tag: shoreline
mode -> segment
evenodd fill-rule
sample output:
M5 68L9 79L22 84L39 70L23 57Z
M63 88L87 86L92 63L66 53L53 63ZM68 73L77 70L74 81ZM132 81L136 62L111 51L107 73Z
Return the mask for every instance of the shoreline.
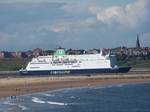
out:
M83 76L63 76L59 77L55 76L37 77L31 77L9 78L0 78L0 98L8 97L13 96L17 96L27 94L31 94L31 93L48 91L61 89L79 87L89 87L104 86L122 84L131 84L146 83L150 83L150 73L146 74L138 74L132 75L128 74L118 75L101 75Z

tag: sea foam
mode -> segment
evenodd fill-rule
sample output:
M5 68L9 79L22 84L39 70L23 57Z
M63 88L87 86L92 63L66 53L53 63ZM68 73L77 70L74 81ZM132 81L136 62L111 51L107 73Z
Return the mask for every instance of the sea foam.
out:
M43 101L36 97L32 97L32 101L36 103L40 103L43 104L47 102Z
M67 103L55 102L48 101L47 103L49 104L56 105L64 106L65 105L69 105Z
M52 97L56 96L52 94L43 93L44 96Z
M27 110L30 109L22 105L15 103L11 103L10 101L6 101L2 104L13 106L16 106L20 108L22 110Z

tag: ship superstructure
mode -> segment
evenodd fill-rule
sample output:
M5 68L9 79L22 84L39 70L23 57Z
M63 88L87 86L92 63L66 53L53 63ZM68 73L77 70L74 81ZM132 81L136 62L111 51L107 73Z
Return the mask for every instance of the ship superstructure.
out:
M130 68L131 67L118 67L117 64L115 55L108 55L110 54L103 56L102 54L102 50L100 53L96 54L91 54L73 55L66 55L65 50L62 48L58 48L54 54L55 55L41 56L37 57L32 59L28 64L26 68L21 70L20 71L21 74L42 74L40 75L47 74L80 74L105 73L124 72L128 72Z

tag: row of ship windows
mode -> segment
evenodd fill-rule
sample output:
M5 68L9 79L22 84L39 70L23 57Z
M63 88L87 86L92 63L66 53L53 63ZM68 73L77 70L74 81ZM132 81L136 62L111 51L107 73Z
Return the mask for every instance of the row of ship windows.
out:
M41 67L30 67L30 69L36 69ZM81 67L78 65L76 66L71 66L74 67ZM57 66L58 66L58 65L57 64Z
M41 67L30 67L30 69L36 69Z
M71 64L71 62L69 63L65 63L57 62L45 63L40 63L36 62L38 63L29 63L32 64L60 64L71 65L75 63L72 62Z
M80 59L79 62L84 61L106 61L103 59ZM62 63L65 62L63 63L71 62L76 63L77 61L78 60L66 61L61 61L55 60L52 62L56 63L59 62L57 63ZM43 62L38 60L37 62L32 62L32 64L36 64L34 63L39 64L48 64L48 62L43 61Z
M38 63L29 63L32 64L52 64L53 66L53 64L66 65L71 65L75 63L69 63L65 62L67 63L56 62L46 63L42 63L36 62ZM79 63L81 63L80 61ZM106 61L105 60L105 62L106 62Z
M48 63L42 63L36 62L38 63L29 63L32 64L50 64Z

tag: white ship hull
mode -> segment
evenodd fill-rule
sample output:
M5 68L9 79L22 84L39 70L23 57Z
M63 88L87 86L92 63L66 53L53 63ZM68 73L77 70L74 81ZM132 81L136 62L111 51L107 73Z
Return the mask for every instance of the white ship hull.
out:
M103 73L115 73L122 72L124 73L129 71L130 67L117 67L116 63L116 59L114 55L109 55L103 56L102 53L98 54L92 54L74 55L65 55L63 50L62 49L55 52L57 53L54 55L44 56L40 56L36 58L33 58L31 62L29 62L25 70L20 70L21 75L22 74L29 74L33 75L40 74L40 75L45 74L84 74Z
M120 67L115 69L107 68L93 69L83 69L69 70L70 69L66 70L44 70L38 71L40 70L36 71L21 71L19 72L23 75L53 75L57 74L58 75L67 74L65 75L70 74L74 74L78 75L85 74L92 74L107 73L127 73L130 69L132 67Z

